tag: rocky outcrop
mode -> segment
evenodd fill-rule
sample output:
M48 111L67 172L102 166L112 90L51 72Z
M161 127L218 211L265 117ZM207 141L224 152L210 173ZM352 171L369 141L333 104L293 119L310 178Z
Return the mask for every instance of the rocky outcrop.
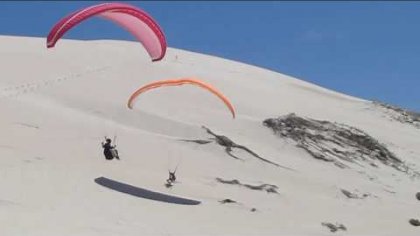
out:
M280 117L267 119L263 121L263 125L273 130L275 134L283 138L289 139L293 140L298 147L303 149L309 153L312 157L323 161L332 163L338 167L343 168L347 168L349 164L353 164L361 166L368 165L378 168L380 163L411 175L419 176L419 173L411 169L400 159L383 145L374 138L361 130L347 125L325 121L303 118L293 113Z
M208 140L194 139L190 140L186 139L180 139L180 141L197 143L198 144L206 144L210 143L214 141L218 144L224 147L227 154L233 158L237 160L243 160L232 153L234 148L239 149L241 149L247 152L254 157L263 162L282 168L294 171L293 169L280 165L279 164L264 158L259 155L246 146L242 145L236 143L226 136L217 134L208 128L204 126L201 127L206 130L207 133L213 136L212 140Z
M340 230L345 231L347 231L347 228L342 224L336 223L336 224L325 222L323 222L322 225L330 229L331 232L335 232Z
M390 119L395 120L396 120L402 123L411 125L417 128L420 128L420 113L407 110L399 107L384 103L376 101L372 103L377 107L381 109Z
M216 178L217 181L221 183L226 184L236 185L248 188L248 189L255 190L264 191L268 193L274 193L278 194L278 190L277 192L278 187L276 185L268 184L254 185L248 184L244 184L240 182L241 181L235 179L231 180L225 180L221 178Z
M344 189L341 189L341 191L347 198L354 199L363 199L368 197L372 195L368 193L360 194L359 194L352 192L349 191Z
M420 221L417 219L410 219L409 222L410 224L417 227L418 226L420 226Z

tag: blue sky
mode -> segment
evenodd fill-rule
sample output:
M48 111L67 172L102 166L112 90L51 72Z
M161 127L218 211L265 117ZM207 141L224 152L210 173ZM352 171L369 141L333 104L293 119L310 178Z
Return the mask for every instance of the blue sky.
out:
M420 111L420 2L360 2L332 1L264 2L257 1L235 2L202 2L127 1L145 10L159 23L166 35L169 46L231 59L263 67L286 74L347 94L372 100L379 100L414 110ZM67 14L84 7L99 3L101 1L35 2L2 2L0 4L0 34L5 35L39 36L45 37L54 23ZM64 37L75 39L110 39L135 40L129 33L107 21L92 18L67 33Z

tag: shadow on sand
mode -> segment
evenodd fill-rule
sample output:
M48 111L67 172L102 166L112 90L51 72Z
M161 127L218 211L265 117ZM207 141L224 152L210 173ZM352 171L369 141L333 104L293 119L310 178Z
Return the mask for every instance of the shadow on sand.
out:
M173 196L148 190L123 183L104 177L100 177L93 180L98 184L113 190L124 193L134 196L147 199L163 202L175 204L186 205L197 205L202 202L194 200Z

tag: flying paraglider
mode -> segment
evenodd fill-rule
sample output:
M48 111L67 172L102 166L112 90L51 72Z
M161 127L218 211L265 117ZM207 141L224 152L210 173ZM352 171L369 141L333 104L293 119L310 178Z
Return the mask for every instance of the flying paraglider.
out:
M193 79L185 78L184 79L168 80L162 80L150 83L144 86L143 86L134 92L130 97L127 104L128 108L132 109L134 104L134 102L139 95L149 90L161 87L170 86L176 86L188 84L197 86L203 88L217 96L217 97L223 101L230 111L234 119L235 117L235 112L234 108L230 102L227 97L226 97L214 87L211 85L197 79Z
M122 3L104 3L85 8L77 11L63 18L58 22L54 26L49 33L47 39L47 48L54 47L56 43L64 34L75 26L91 17L97 16L114 22L129 31L144 47L153 61L160 61L165 55L167 46L165 36L159 26L152 17L142 10L131 5Z

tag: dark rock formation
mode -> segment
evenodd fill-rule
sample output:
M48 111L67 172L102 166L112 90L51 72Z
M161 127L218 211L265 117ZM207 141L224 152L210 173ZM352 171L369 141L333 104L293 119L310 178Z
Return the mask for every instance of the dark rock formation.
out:
M223 199L225 200L218 201L223 204L228 203L235 203L237 202L231 199Z
M276 118L267 119L263 121L264 126L271 128L275 134L281 137L293 140L297 146L305 150L314 158L332 163L338 167L345 168L350 164L362 166L366 164L374 167L378 167L377 163L381 163L385 165L414 176L419 176L420 174L410 168L402 161L382 144L368 134L357 128L341 124L311 119L302 118L293 113L288 115Z
M240 181L235 179L231 180L225 180L220 178L216 178L217 181L224 184L229 184L241 186L253 190L265 191L269 193L274 193L278 194L277 189L279 188L275 185L267 184L256 185L244 184L243 185Z
M181 141L188 142L193 142L199 144L207 144L213 142L210 140L202 140L196 139L198 140L193 140L181 139Z
M346 231L347 229L343 224L339 224L339 223L334 224L326 222L323 222L322 225L329 228L331 232L335 232L339 230Z
M346 196L349 198L358 199L359 197L359 196L346 190L342 189L341 188L341 192Z
M371 196L371 194L364 193L364 194L359 195L355 193L353 193L347 190L343 189L341 189L341 192L347 197L351 199L363 199L367 197ZM374 197L376 197L375 195Z
M411 225L416 226L420 226L420 221L417 219L410 219L409 222Z
M241 149L247 152L261 161L275 166L294 171L296 171L292 169L284 166L282 166L276 163L262 157L247 147L242 145L237 144L227 137L223 135L220 135L216 134L208 128L204 126L201 128L205 129L207 133L213 136L216 143L220 145L225 147L225 150L227 154L233 158L238 160L242 160L242 159L232 154L232 149L236 148ZM192 142L199 144L207 144L213 141L205 140L192 140L182 139L179 141Z
M268 160L261 157L257 154L248 148L242 145L239 145L234 142L227 137L222 135L218 135L213 132L208 128L204 126L201 127L206 130L208 134L209 134L215 137L216 141L219 145L224 146L227 153L231 156L237 159L240 159L238 158L232 154L231 155L232 148L238 148L242 149L246 151L255 157L264 162L274 165L278 167L279 166L278 164Z
M417 127L415 128L420 128L420 113L407 110L399 107L384 103L376 101L374 101L373 104L378 107L383 109L383 110L391 119L396 120L402 123L411 125Z

